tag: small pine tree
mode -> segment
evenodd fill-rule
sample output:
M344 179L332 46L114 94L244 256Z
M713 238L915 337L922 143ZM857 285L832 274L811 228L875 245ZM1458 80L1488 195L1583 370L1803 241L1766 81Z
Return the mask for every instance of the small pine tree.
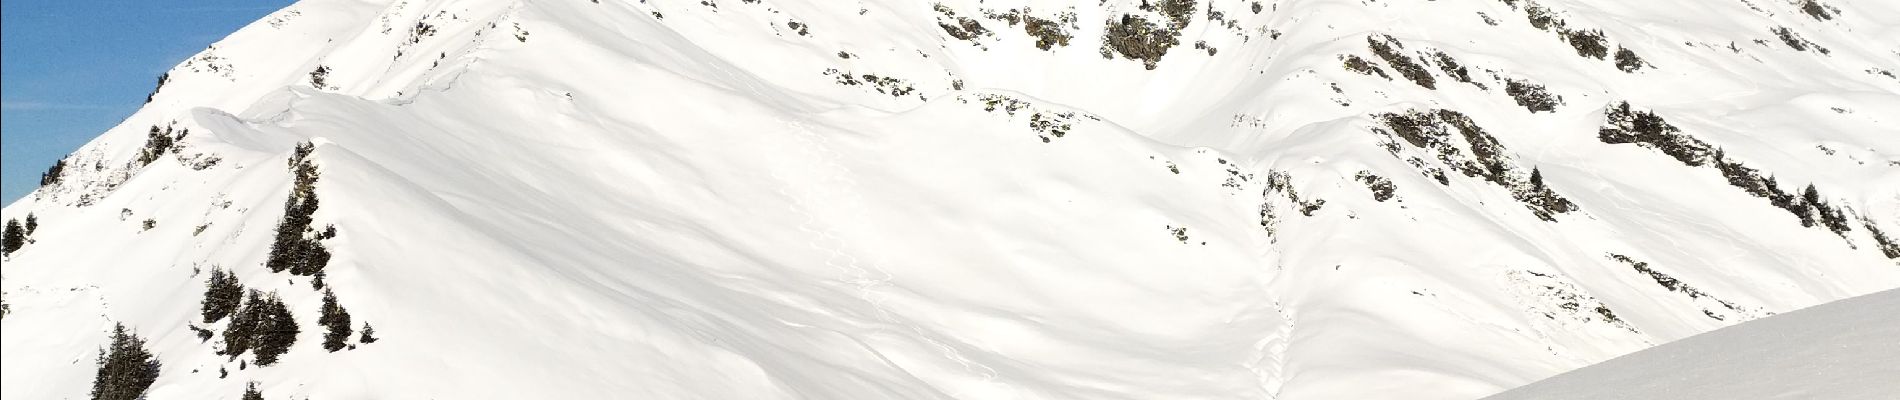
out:
M247 384L245 391L241 397L241 400L263 400L264 398L262 393L257 387L257 382L253 381Z
M1824 205L1815 186L1811 183L1805 189L1802 195L1802 211L1799 216L1804 227L1811 227L1815 225L1816 221L1812 211L1819 207L1823 207ZM1826 211L1822 210L1823 214Z
M29 213L25 221L24 227L25 229L24 235L29 237L36 231L39 224L36 215Z
M358 340L361 343L366 344L375 343L378 339L374 335L373 327L366 322Z
M5 226L3 242L3 253L8 254L14 252L23 247L26 241L25 231L17 219L9 219Z
M207 283L207 289L200 307L204 323L212 323L231 315L236 312L244 298L244 289L235 274L219 268L213 268Z
M351 318L348 312L343 307L339 305L333 292L329 290L324 290L323 303L319 324L328 327L323 346L326 350L333 352L343 349L352 331Z
M145 347L145 340L129 330L122 323L115 326L109 347L101 349L97 363L98 368L90 398L97 400L134 400L142 398L147 389L155 382L159 374L161 365Z
M312 86L319 89L323 89L327 87L326 81L327 75L330 71L326 66L319 65L317 68L309 73L310 82Z

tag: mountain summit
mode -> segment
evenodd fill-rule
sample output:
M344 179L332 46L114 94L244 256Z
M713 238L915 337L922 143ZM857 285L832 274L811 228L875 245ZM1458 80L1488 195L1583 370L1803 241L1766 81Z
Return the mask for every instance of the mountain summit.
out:
M1472 399L1714 328L1900 285L1900 2L1872 0L1608 1L1562 0L854 0L302 0L244 28L165 73L145 107L46 171L39 190L5 208L4 398L233 398L250 390L266 398L1055 399Z

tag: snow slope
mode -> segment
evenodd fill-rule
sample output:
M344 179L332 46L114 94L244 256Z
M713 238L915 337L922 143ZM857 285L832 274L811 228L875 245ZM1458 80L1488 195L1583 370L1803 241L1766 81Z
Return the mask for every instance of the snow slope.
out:
M1511 390L1489 399L1888 399L1900 392L1900 362L1900 343L1893 340L1900 332L1900 322L1882 316L1900 315L1900 292L1892 290L1843 300L1722 329L1648 349Z
M115 322L138 329L166 365L150 398L233 398L252 380L274 398L936 398L989 399L1476 398L1620 355L1777 312L1900 286L1900 250L1884 251L1900 223L1900 6L1894 2L1826 0L1821 17L1780 2L1213 0L1173 9L1136 1L704 1L303 0L243 29L172 70L147 106L64 161L44 187L4 209L5 219L38 219L29 243L5 259L0 398L83 398L98 348ZM372 323L381 341L325 352L313 279L265 269L301 142L319 173L313 228L334 227L324 281L359 324ZM227 327L197 319L209 269L231 269L247 287L281 294L303 329L282 363L257 368L193 333ZM1622 101L1665 119L1677 134L1637 145L1604 138ZM1773 177L1794 203L1749 193L1762 177ZM1589 33L1601 32L1604 57L1579 52ZM1616 48L1641 55L1633 70L1618 69ZM1532 86L1550 92L1551 109L1536 109Z

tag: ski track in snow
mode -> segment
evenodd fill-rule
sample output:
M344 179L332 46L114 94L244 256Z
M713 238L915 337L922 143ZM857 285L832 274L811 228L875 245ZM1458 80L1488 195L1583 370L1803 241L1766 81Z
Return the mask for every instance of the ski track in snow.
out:
M1267 395L1267 399L1279 399L1281 390L1287 380L1284 374L1286 367L1286 354L1293 336L1295 327L1292 316L1288 314L1284 307L1275 300L1271 305L1275 314L1281 321L1277 330L1257 341L1251 361L1246 367L1254 374L1261 388ZM1267 367L1261 367L1261 363L1268 363Z

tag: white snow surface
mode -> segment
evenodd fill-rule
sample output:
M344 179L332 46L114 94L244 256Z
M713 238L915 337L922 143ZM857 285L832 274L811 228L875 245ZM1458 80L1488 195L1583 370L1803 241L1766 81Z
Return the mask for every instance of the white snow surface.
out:
M1900 286L1900 263L1882 252L1874 228L1900 238L1900 33L1900 1L1824 0L1832 19L1811 17L1794 1L1543 0L1535 6L1642 56L1646 67L1626 73L1528 22L1529 1L1200 0L1155 69L1103 49L1105 24L1126 14L1170 24L1138 0L859 0L303 0L246 27L175 68L149 104L69 157L59 180L4 208L5 219L38 218L31 241L0 264L8 313L0 323L0 398L85 399L99 348L116 322L138 330L165 366L148 398L234 398L253 380L270 398L1049 399L1470 399L1749 319ZM1378 113L1456 109L1497 139L1514 180L1539 170L1545 183L1580 209L1543 221L1501 185L1447 169L1445 184L1428 176L1437 155L1374 133ZM357 324L373 324L381 341L327 353L311 279L263 268L292 180L286 164L297 142L315 143L317 226L335 226L325 280ZM1735 187L1713 166L1690 167L1652 148L1599 141L1607 107L1622 100L1656 114L1793 191L1812 183L1853 228L1837 235ZM303 330L278 365L237 367L252 355L219 356L220 339L198 340L199 302L211 267L232 269L246 286L283 295ZM1439 50L1470 69L1473 85L1430 63L1436 90L1411 83L1367 47L1371 34L1391 35L1414 59ZM1072 36L1067 45L1040 50L1023 26L994 16L1013 10L1054 21ZM1538 82L1563 99L1554 111L1532 113L1505 92L1507 78ZM149 166L135 162L153 126L190 130ZM1390 79L1344 70L1342 54L1371 59ZM960 41L942 27L968 17L989 33ZM1830 51L1796 50L1775 35L1778 26ZM1394 197L1379 201L1360 174L1389 179Z
M1900 290L1889 290L1744 323L1640 351L1488 397L1493 400L1528 399L1554 400L1571 399L1890 399L1900 392L1900 350L1900 318Z

